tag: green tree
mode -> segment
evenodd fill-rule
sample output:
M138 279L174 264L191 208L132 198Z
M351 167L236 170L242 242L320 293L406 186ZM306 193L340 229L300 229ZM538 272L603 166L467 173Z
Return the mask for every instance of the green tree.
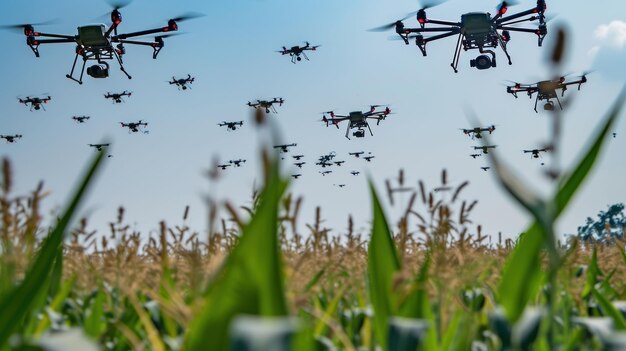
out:
M577 235L579 239L585 242L592 240L603 242L612 242L613 239L623 237L626 231L626 216L624 212L625 205L622 203L610 205L607 211L600 211L596 220L588 217L584 225L577 228L578 233Z

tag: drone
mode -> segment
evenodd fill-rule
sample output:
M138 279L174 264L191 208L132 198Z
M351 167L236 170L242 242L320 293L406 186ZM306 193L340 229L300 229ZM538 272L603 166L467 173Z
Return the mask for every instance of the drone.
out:
M563 97L569 85L578 85L578 90L580 90L582 85L587 82L587 77L588 72L586 72L575 80L567 82L565 77L561 77L557 79L542 81L532 84L526 84L516 83L511 86L507 86L507 92L518 98L518 92L525 92L532 99L533 94L537 93L535 101L534 111L538 113L537 106L539 101L547 100L544 106L544 110L549 111L553 111L555 106L552 99L556 99L562 111L563 107L557 93L557 89L561 89L561 97Z
M334 161L334 164L338 166L340 166L347 161Z
M122 56L126 53L124 44L147 46L153 49L153 58L156 59L159 53L164 46L164 39L173 34L162 34L178 31L178 22L201 16L197 14L190 14L168 20L167 26L123 34L118 34L118 28L122 21L120 10L125 4L115 4L110 16L111 24L108 28L103 24L96 24L79 26L77 35L71 35L55 34L39 32L34 29L35 24L25 24L6 26L4 28L21 28L26 38L26 43L37 57L40 57L39 46L43 44L72 43L76 44L74 61L70 73L66 77L82 85L87 61L96 61L97 64L92 65L86 69L87 74L93 78L107 78L109 74L109 64L106 62L116 60L122 72L130 79L132 78L124 68ZM140 41L127 39L151 34L161 34L156 36L153 41ZM79 78L74 77L79 57L83 59Z
M470 129L461 129L465 135L471 136L472 140L477 139L481 139L482 137L481 133L484 132L489 132L491 135L496 128L495 125L491 125L493 126L486 127L484 128L478 127Z
M220 170L226 170L226 168L231 166L231 164L223 164L219 165L218 163L217 167L220 168L222 169Z
M322 167L322 168L331 167L332 165L332 163L329 163L325 161L319 161L319 162L315 164Z
M301 174L295 174L291 175L294 179L297 179L303 175Z
M319 157L318 161L321 163L325 163L329 166L331 166L330 162L336 157L336 153L333 151L332 150L329 154L323 155ZM318 164L319 166L319 163Z
M304 51L315 51L321 45L311 46L309 42L305 42L305 46L301 47L299 46L295 46L288 49L283 46L281 51L276 51L284 55L290 55L292 63L296 64L296 62L302 60L302 55L308 62L309 59Z
M243 121L233 122L226 122L224 121L220 123L219 122L218 126L223 127L227 127L227 130L230 131L235 131L237 128L238 125L239 127L243 126Z
M298 145L295 143L293 143L291 144L275 145L274 148L276 149L280 149L280 152L285 153L289 152L289 147L294 147Z
M73 116L72 119L78 123L83 123L87 120L91 119L90 118L89 116Z
M125 102L123 98L125 96L131 97L132 93L133 92L128 92L125 90L121 93L112 93L108 92L103 96L107 99L111 99L115 105L123 102Z
M531 155L531 159L533 158L538 159L536 158L540 158L540 153L543 152L548 152L552 150L549 148L544 148L542 149L537 149L527 150L523 150L524 153L530 153Z
M363 158L368 162L371 162L372 159L376 157L374 156L367 156Z
M469 156L473 158L473 159L477 159L475 158L482 156L482 154L470 154Z
M351 171L353 172L349 172L354 176L356 176L360 174L360 172L356 171Z
M326 171L320 172L322 171L318 172L324 176L333 172L332 170L326 170L328 171Z
M16 134L14 135L0 135L0 139L5 139L7 143L15 143L17 139L19 139L23 137L22 135Z
M292 158L293 158L297 161L298 161L304 157L304 155L293 155Z
M480 55L475 59L470 60L470 67L475 67L481 71L496 66L496 55L494 49L500 46L507 58L510 66L512 62L507 47L511 38L511 32L519 32L536 34L538 38L538 46L542 46L543 41L547 33L547 22L545 12L547 8L545 0L537 0L536 6L528 10L506 16L509 4L505 1L501 2L494 17L489 12L474 12L463 14L459 22L436 20L427 18L426 9L435 6L437 2L432 2L416 12L410 14L402 19L380 27L369 30L372 31L385 31L395 27L395 31L407 46L410 40L414 39L423 56L427 56L426 45L430 42L456 35L458 38L451 66L457 74L461 50L465 51L478 48ZM415 14L420 28L406 28L403 21ZM520 28L513 25L525 22L531 22L539 20L538 28ZM431 36L424 38L424 33L435 33ZM433 27L426 27L427 24L436 25Z
M120 122L121 126L129 129L129 133L135 133L139 132L142 127L147 127L148 123L141 120L137 121L139 122L130 122L128 123ZM148 133L146 130L144 133Z
M350 152L349 155L351 156L355 156L355 158L361 158L359 157L365 153L362 151L359 152Z
M281 107L284 102L284 98L273 98L273 99L269 101L263 100L259 100L258 99L256 103L247 102L247 105L253 108L258 109L262 108L265 109L266 114L271 112L276 113L278 112L273 104L278 103Z
M496 145L490 145L488 146L473 146L474 150L482 150L483 154L487 154L489 153L489 149L495 149L496 147Z
M195 77L191 77L191 76L189 73L187 78L176 79L173 75L172 80L172 81L167 82L171 85L175 84L178 88L179 90L183 90L192 89L186 85L190 84L189 85L193 83L195 81Z
M42 105L45 104L51 100L51 96L46 96L48 97L27 97L24 99L18 98L19 103L26 105L30 104L30 111L43 109L45 112L46 108Z
M96 151L102 151L102 149L107 147L111 145L108 143L105 144L87 144L91 147L95 148Z
M346 186L346 184L333 184L336 186L342 188Z
M241 164L246 162L246 160L244 159L240 159L236 160L230 160L229 163L232 164L237 167L241 167Z
M480 168L484 171L488 171L491 167L482 167Z
M361 138L365 137L365 132L364 128L367 127L372 137L373 135L368 120L369 119L373 119L377 120L377 125L391 113L391 109L387 107L383 110L377 111L376 109L382 105L371 105L370 110L365 112L359 111L350 112L349 115L344 116L340 115L336 115L333 111L330 111L323 113L322 121L325 122L327 127L331 124L335 125L339 130L339 122L348 121L349 123L347 127L345 137L350 140L349 133L351 129L356 128L352 135L357 138ZM328 113L330 117L326 117Z
M307 163L305 162L297 162L299 163L295 163L293 164L299 168L302 168L303 165Z

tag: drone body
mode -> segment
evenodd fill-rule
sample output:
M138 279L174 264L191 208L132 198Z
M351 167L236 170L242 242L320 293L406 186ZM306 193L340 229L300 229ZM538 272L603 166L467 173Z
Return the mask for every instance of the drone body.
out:
M295 174L291 175L294 179L297 179L303 175L301 174Z
M552 99L556 100L561 110L563 109L557 90L561 89L561 98L570 85L577 85L580 91L582 84L587 82L587 73L583 73L579 78L568 82L564 76L557 79L542 81L532 84L526 84L516 83L511 86L507 86L507 92L518 98L518 93L522 92L527 94L532 99L533 94L537 94L534 107L534 111L538 113L537 106L539 101L545 101L544 110L549 111L554 110L554 103Z
M195 81L195 77L191 77L190 73L187 78L183 78L177 79L173 76L171 81L167 82L171 85L176 85L179 90L184 90L191 89L190 85Z
M132 96L132 92L129 92L125 90L123 92L119 93L113 93L107 92L104 96L105 99L111 99L114 104L119 104L125 102L124 98L125 96L130 97Z
M482 138L482 134L480 133L487 132L491 135L495 130L496 129L495 125L491 125L493 126L485 127L483 128L479 127L468 129L461 129L465 135L468 135L472 140L476 139L480 139Z
M46 110L44 106L44 104L48 103L51 99L51 95L46 97L27 97L24 99L18 98L18 102L23 104L27 107L30 103L30 111L43 109L44 111Z
M90 119L90 117L88 116L73 116L72 119L73 120L80 124L85 123L85 121Z
M350 174L353 174L351 175L356 176L360 174L360 172L356 171L351 171Z
M473 157L471 158L476 159L478 157L482 156L482 154L470 154L470 157Z
M367 156L363 158L368 162L371 162L372 159L376 157L374 156Z
M148 123L141 120L137 121L139 122L130 122L128 123L120 122L121 126L129 129L129 133L136 133L140 131L143 128L148 126ZM149 132L145 131L143 132L146 134Z
M303 56L308 62L309 59L305 52L308 51L315 51L321 45L311 46L309 42L305 42L305 46L299 47L301 46L294 46L288 49L287 47L283 46L281 51L276 51L284 56L285 55L290 55L292 64L301 61Z
M547 148L537 149L527 150L523 150L524 154L528 153L531 155L531 159L536 159L540 158L540 153L544 152L548 152L552 149L545 147Z
M243 121L233 122L224 122L226 121L219 123L218 126L223 127L227 127L227 130L230 131L234 131L236 130L239 125L239 127L243 126Z
M277 113L277 111L274 105L274 104L278 103L280 107L285 102L283 98L274 98L271 100L259 100L258 99L256 103L247 102L247 106L249 106L256 109L264 109L266 113L271 113L269 112Z
M295 143L291 143L293 144L289 144L275 145L274 147L275 149L279 149L281 153L288 153L289 151L289 147L294 147L298 145Z
M102 151L102 149L107 147L111 145L108 143L104 143L106 144L87 144L91 147L95 148L96 151Z
M496 145L489 145L485 146L473 146L474 150L482 150L483 154L488 154L490 149L495 149L496 147Z
M246 160L244 159L240 159L236 160L230 160L229 163L234 165L236 167L241 167L241 164L246 162Z
M14 143L18 140L16 139L21 139L23 136L19 134L14 134L16 135L0 135L0 139L5 139L7 143Z
M348 121L345 137L350 140L349 133L351 129L358 129L351 134L357 138L365 138L365 127L369 130L371 136L373 136L368 120L373 119L377 121L377 125L391 113L391 109L387 107L383 110L375 110L381 105L371 105L369 111L355 111L351 112L347 115L338 115L333 112L335 111L330 111L323 113L322 122L324 122L327 127L332 124L339 129L339 124L344 121Z
M231 166L231 164L219 164L216 166L222 170L226 170L226 168Z
M299 168L302 168L303 165L307 163L305 162L297 162L299 163L295 163L293 164Z

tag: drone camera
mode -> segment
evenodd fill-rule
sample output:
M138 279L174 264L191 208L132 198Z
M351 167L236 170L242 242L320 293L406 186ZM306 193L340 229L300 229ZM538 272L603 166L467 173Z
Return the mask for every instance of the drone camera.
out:
M365 135L365 131L363 130L358 130L353 133L353 135L354 137L359 138L363 138Z
M109 75L109 68L107 64L96 64L98 65L93 65L87 68L87 71L86 69L88 75L94 78L107 78Z
M477 59L471 60L470 61L470 65L471 67L475 67L480 70L483 70L488 69L492 67L495 67L495 60L492 60L489 56L485 55L481 55L476 58Z

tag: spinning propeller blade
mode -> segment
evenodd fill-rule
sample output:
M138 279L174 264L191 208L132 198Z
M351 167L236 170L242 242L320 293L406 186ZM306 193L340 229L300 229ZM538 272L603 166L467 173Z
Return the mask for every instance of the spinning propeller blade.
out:
M389 30L393 28L400 22L400 23L405 20L415 15L415 11L407 15L403 18L399 20L393 22L379 27L368 29L368 31L373 32L380 32Z
M421 5L421 10L425 10L439 5L447 1L448 0L422 0L417 2Z
M110 5L113 10L118 10L127 6L131 3L132 3L133 0L109 0L105 1Z
M4 25L0 25L0 30L7 30L12 31L18 33L22 33L22 32L26 27L31 26L31 27L49 25L58 24L60 20L56 19L52 19L54 20L50 20L42 22L34 23L16 24Z
M206 16L206 15L201 13L195 12L188 12L184 14L175 18L171 18L176 22L180 22L188 20Z

